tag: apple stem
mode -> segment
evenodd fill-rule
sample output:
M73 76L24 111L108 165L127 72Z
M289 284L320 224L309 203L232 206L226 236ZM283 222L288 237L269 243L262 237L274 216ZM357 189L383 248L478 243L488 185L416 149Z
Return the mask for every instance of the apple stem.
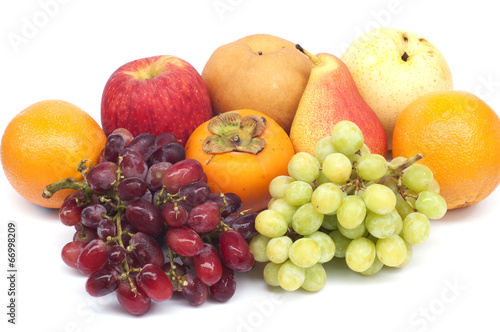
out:
M317 65L319 62L319 57L311 53L304 49L298 44L295 44L296 48L310 58L314 65Z

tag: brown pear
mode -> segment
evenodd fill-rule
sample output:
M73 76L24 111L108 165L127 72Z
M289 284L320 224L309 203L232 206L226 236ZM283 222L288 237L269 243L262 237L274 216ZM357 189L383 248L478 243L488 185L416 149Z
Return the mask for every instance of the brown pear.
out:
M297 45L297 49L307 55L314 64L310 74L308 82L299 103L291 128L290 137L296 152L307 152L313 154L317 141L326 136L330 136L333 127L338 121L347 120L353 122L360 128L364 136L365 143L373 153L387 156L387 141L384 129L377 115L364 100L360 94L352 77L346 65L336 56L326 53L315 55L308 52Z

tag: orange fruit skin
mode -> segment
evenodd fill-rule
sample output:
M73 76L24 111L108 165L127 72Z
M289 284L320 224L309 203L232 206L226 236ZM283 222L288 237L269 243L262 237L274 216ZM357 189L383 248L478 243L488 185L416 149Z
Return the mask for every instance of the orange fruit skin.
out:
M291 141L286 133L279 124L270 117L257 111L249 109L231 111L244 117L248 115L256 115L266 118L266 127L262 134L258 136L266 140L266 147L256 155L244 152L229 152L217 154L206 153L203 149L203 142L207 136L212 135L208 128L208 121L199 126L191 135L186 144L186 158L198 160L202 165L207 176L209 186L214 193L235 193L242 199L242 211L256 212L266 207L270 200L269 185L274 178L280 175L288 175L288 163L295 152Z
M440 194L444 197L449 210L476 204L491 194L500 183L500 120L497 114L483 101L471 93L460 91L446 91L426 94L408 105L401 113L396 123L393 135L393 156L410 157L418 153L422 153L426 156L418 162L428 166L434 172L434 177L440 185L441 190Z
M83 179L76 168L82 159L89 159L88 165L96 165L99 159L100 151L104 148L106 137L103 131L95 120L91 116L75 105L61 100L45 100L33 104L15 116L8 125L2 137L1 146L1 160L5 175L12 186L19 194L31 202L40 206L50 208L59 208L67 195L74 191L70 190L63 190L56 193L49 199L42 198L42 190L49 184L71 176L77 180Z

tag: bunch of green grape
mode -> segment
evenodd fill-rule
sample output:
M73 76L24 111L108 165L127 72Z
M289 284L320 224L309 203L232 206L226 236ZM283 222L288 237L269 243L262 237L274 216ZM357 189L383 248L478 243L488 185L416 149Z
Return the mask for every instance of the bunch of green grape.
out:
M388 162L383 156L371 153L365 144L362 132L353 122L341 121L332 128L332 135L318 141L313 155L305 152L295 153L288 165L288 176L278 176L270 182L269 190L272 197L267 209L259 213L255 221L255 226L259 234L252 238L250 247L257 262L267 262L264 268L264 278L267 283L291 291L302 288L308 291L319 291L326 283L326 273L323 265L335 258L344 259L350 269L363 275L372 275L380 271L383 266L400 268L408 264L412 256L412 246L424 243L430 234L430 219L441 219L447 211L446 201L439 194L439 186L429 168L416 162L424 156L417 155L407 159L400 157Z

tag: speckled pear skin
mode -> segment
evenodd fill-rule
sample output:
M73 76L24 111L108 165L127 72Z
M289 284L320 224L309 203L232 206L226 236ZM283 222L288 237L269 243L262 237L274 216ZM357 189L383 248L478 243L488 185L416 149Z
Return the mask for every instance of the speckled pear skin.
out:
M420 35L399 29L386 27L372 30L357 38L346 50L341 57L351 73L361 95L375 112L383 124L390 147L395 124L400 113L405 107L420 96L430 92L448 90L453 89L453 81L450 69L444 57L436 46Z
M290 132L290 137L296 152L307 152L314 155L314 149L318 140L331 134L331 130L336 123L343 120L348 120L356 123L363 133L365 141L371 152L386 156L387 152L387 138L382 125L376 114L362 98L346 65L336 56L326 53L321 53L316 56L310 55L313 65L309 79L299 104Z

